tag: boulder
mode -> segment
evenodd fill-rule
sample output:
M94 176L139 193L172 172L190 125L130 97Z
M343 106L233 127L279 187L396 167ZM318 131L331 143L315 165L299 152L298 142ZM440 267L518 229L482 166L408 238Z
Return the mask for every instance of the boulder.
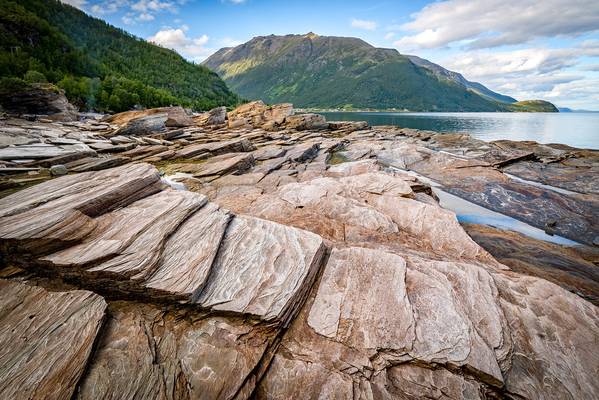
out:
M293 114L293 106L290 104L282 104L271 106L267 106L261 101L255 101L249 103L243 104L227 114L228 124L229 128L233 129L243 127L262 127L267 126L270 131L282 125L285 119L289 116Z
M343 130L348 132L366 129L369 127L368 123L365 121L329 121L328 124L329 129L336 130Z
M50 174L53 176L59 176L66 175L68 172L68 170L64 165L58 164L50 167Z
M139 136L161 134L166 133L166 123L168 119L168 114L164 113L157 113L139 117L130 120L120 128L118 129L116 133L121 136Z
M152 116L166 114L166 118L164 121L164 126L175 127L185 127L195 125L193 120L182 107L178 106L174 107L164 107L142 110L135 110L118 113L107 117L103 121L121 126L125 126L133 120Z
M73 105L69 103L63 91L51 84L29 84L14 89L6 93L0 93L0 104L5 111L18 114L33 114L46 116L46 118L57 121L77 121L77 110Z
M226 123L227 114L226 107L222 106L223 107L217 107L193 117L193 119L196 125L201 126L206 125L210 126L217 125L222 125Z
M289 129L302 130L319 130L328 128L328 124L324 116L317 114L305 113L307 114L301 114L291 115L285 118L285 127Z

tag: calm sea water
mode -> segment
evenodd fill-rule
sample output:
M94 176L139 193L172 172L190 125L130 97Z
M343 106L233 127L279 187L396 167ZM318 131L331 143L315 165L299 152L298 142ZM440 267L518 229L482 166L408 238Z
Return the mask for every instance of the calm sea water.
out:
M532 140L541 143L559 143L581 148L599 149L599 113L401 113L379 112L333 112L324 114L329 121L340 121L365 120L371 125L394 125L409 128L442 132L466 132L477 138L487 141L503 139L518 140Z

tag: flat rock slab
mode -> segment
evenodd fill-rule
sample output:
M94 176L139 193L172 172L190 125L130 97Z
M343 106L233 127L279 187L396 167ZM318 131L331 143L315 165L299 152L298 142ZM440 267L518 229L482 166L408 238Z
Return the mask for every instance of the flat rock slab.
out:
M26 160L33 159L42 159L51 158L69 155L75 153L88 153L92 151L87 145L83 144L57 146L49 145L33 144L31 145L26 145L6 147L0 149L0 160L18 160L22 159Z
M157 170L145 164L131 164L126 167L90 174L82 183L82 174L55 179L46 191L38 186L15 194L21 203L5 210L8 215L3 221L13 221L0 230L4 244L12 251L11 242L19 245L24 241L35 247L48 240L47 231L64 249L40 257L24 266L41 268L67 278L74 278L103 293L173 302L195 303L208 310L252 315L261 319L285 324L292 317L306 295L319 268L325 249L322 239L317 235L273 222L245 216L234 217L214 204L208 204L205 196L193 192L165 189L128 204L121 199L122 191L115 187L113 179L118 176L131 186L138 184L135 179L155 177ZM87 196L100 196L95 208L81 199ZM12 256L31 255L31 251L22 251ZM64 217L72 214L76 219L64 221ZM102 193L110 183L112 191ZM10 197L1 200L10 204ZM95 209L102 204L102 210Z
M228 153L247 152L257 150L248 139L235 139L234 140L224 141L220 141L209 143L187 146L177 152L175 158L191 158L203 153L209 153L213 155L220 155Z
M105 301L99 296L87 291L49 292L39 287L0 279L0 399L70 399L83 372L91 352L94 341L102 323L106 306Z
M199 305L217 310L257 315L266 320L278 319L286 322L299 301L309 288L321 262L325 249L322 239L315 234L256 218L239 216L233 219L223 241L222 247L215 262L214 273L198 300Z
M183 224L168 240L165 246L164 254L156 271L148 280L145 285L148 290L157 292L156 297L161 295L181 297L185 300L192 301L197 297L203 288L210 273L222 239L231 217L227 211L220 209L215 203L210 203L187 219Z
M206 197L189 192L166 190L138 201L129 206L97 218L97 227L88 238L80 244L50 255L41 260L57 268L73 270L69 274L86 276L90 279L105 277L114 280L143 280L155 271L161 256L165 239L176 230L183 221L206 203Z
M123 165L129 162L131 160L126 157L104 157L100 158L90 158L78 161L74 163L70 163L66 166L70 171L75 172L81 172L98 171Z
M470 224L463 224L464 228L474 240L500 262L516 272L545 279L559 285L569 291L575 293L599 307L599 270L593 262L599 260L599 249L586 246L580 246L568 247L529 237L516 232L499 229L484 225Z
M237 155L227 155L215 157L211 159L207 162L202 164L197 164L192 175L197 178L223 175L234 172L242 172L248 170L254 165L255 161L251 154L239 154Z
M27 253L35 252L37 254L65 246L80 240L97 227L94 218L117 208L125 206L137 200L160 190L162 186L157 169L147 164L130 164L125 166L108 170L70 175L48 181L0 199L0 246L18 246L9 250L15 256L19 256L19 249Z

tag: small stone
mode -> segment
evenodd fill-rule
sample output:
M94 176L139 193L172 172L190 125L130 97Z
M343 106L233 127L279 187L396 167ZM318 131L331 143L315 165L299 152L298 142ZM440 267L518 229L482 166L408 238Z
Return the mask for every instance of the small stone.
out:
M53 176L60 176L65 175L68 173L68 169L63 165L59 164L58 165L54 165L50 167L50 174Z

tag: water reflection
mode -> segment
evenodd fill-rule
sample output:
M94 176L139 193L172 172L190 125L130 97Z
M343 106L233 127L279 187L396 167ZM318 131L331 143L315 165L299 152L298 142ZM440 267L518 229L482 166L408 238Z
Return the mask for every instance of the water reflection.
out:
M441 132L467 132L480 139L488 141L501 139L520 140L532 140L542 143L560 143L582 148L599 149L599 113L399 113L377 112L337 112L333 113L323 113L329 121L338 120L365 120L371 125L394 125L403 127Z

